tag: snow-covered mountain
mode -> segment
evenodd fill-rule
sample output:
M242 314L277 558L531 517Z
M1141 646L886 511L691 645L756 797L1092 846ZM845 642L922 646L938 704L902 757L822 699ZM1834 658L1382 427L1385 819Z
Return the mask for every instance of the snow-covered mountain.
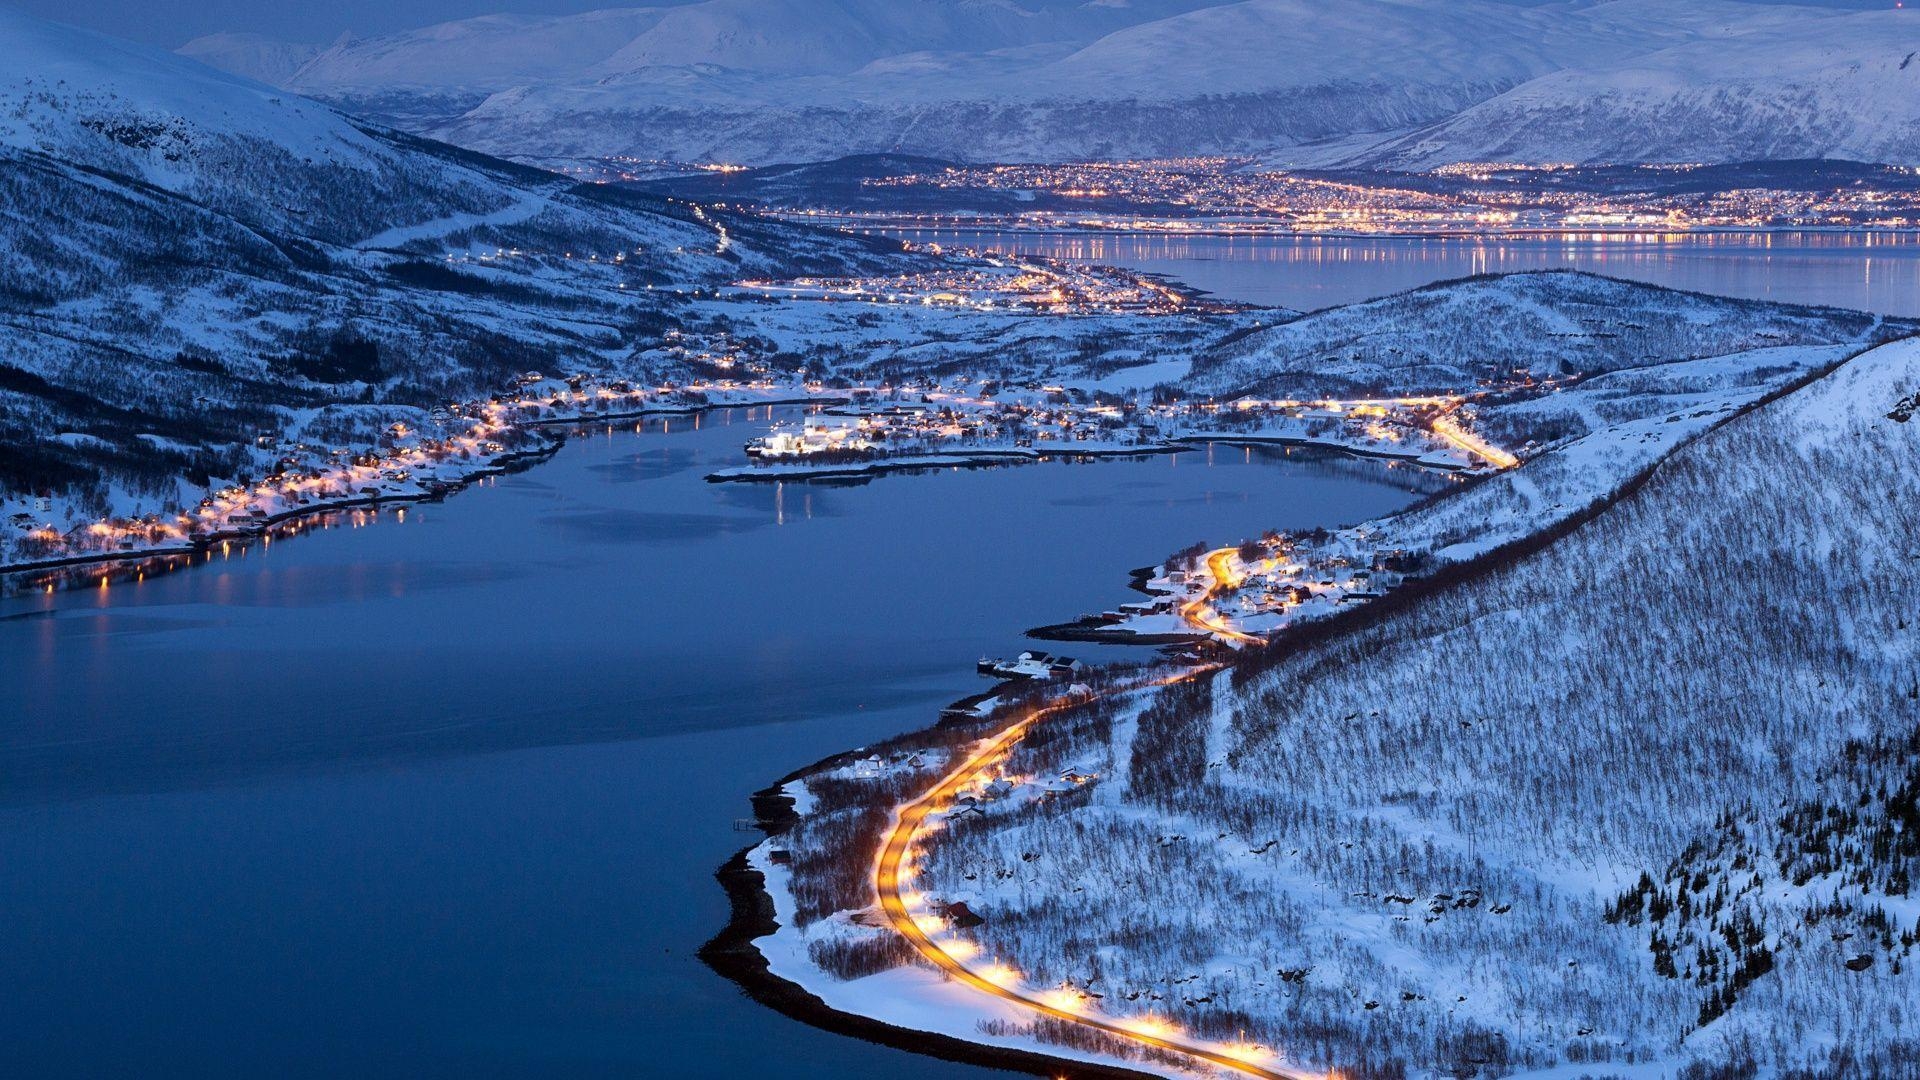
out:
M1885 10L1810 17L1787 26L1761 22L1604 66L1578 67L1536 79L1437 124L1367 149L1354 159L1358 163L1417 169L1459 160L1712 161L1829 157L1906 164L1920 160L1920 12Z
M1552 530L1552 542L1321 635L1251 656L1232 671L1139 700L1091 706L1030 735L1000 768L1009 778L1093 774L1095 784L995 811L935 835L914 886L985 921L970 938L1034 986L1083 989L1106 1016L1154 1015L1191 1034L1278 1047L1303 1074L1472 1076L1905 1077L1916 1075L1919 844L1914 841L1920 650L1911 609L1915 495L1920 491L1920 339L1870 349L1809 384L1732 418L1683 400L1720 376L1684 363L1671 416L1625 417L1606 399L1586 402L1594 431L1496 478L1375 525L1389 538L1420 534L1438 515L1485 534L1523 516L1588 508L1585 522ZM1586 479L1611 475L1612 495L1595 503ZM1665 441L1663 433L1704 422L1691 438ZM1653 462L1631 449L1667 442Z
M1538 379L1591 376L1643 366L1779 346L1822 343L1869 334L1880 320L1864 313L1708 296L1583 273L1550 271L1486 276L1444 282L1315 313L1250 333L1199 353L1181 388L1210 396L1284 397L1297 394L1460 393L1474 391L1483 380L1505 380L1522 371Z
M1854 12L1709 0L1568 0L1535 8L1485 0L1136 0L1127 4L1052 0L703 0L677 7L613 10L556 18L492 16L333 45L277 81L286 87L488 153L533 158L625 155L678 160L817 160L857 153L913 153L963 160L1057 160L1224 152L1266 155L1277 163L1423 165L1454 160L1712 160L1836 156L1920 162L1920 11ZM186 50L207 62L258 75L270 69L261 43L201 40Z
M902 265L898 248L836 234L732 218L660 199L588 185L353 120L326 105L172 55L0 9L0 252L0 328L9 342L0 366L0 491L81 490L105 506L107 487L172 499L179 478L240 473L259 437L331 406L430 406L499 387L513 372L617 365L675 319L675 290L757 273L840 272Z
M316 45L280 41L255 33L219 33L195 39L177 50L181 54L214 68L257 81L276 84L286 81L322 50Z

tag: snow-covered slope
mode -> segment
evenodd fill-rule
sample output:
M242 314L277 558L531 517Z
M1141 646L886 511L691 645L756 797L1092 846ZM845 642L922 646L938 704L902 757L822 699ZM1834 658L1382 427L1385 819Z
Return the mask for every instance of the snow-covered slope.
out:
M1863 335L1875 320L1864 313L1712 297L1578 272L1548 271L1462 279L1320 312L1251 333L1200 354L1182 388L1215 396L1287 397L1297 395L1472 392L1486 380L1506 381L1520 371L1545 380L1773 346L1827 343Z
M1684 162L1825 157L1896 163L1920 161L1920 12L1888 10L1813 17L1785 26L1763 22L1607 65L1586 65L1533 80L1455 116L1349 158L1349 163L1421 168L1454 161Z
M318 46L280 41L259 34L243 33L218 33L197 38L180 47L176 52L214 68L257 81L273 84L283 83L321 51Z
M1481 1075L1554 1068L1553 1076L1911 1076L1920 1055L1906 1035L1920 1019L1914 959L1920 850L1912 840L1920 659L1911 585L1920 477L1920 339L1866 351L1814 383L1697 437L1622 499L1545 549L1321 641L1255 659L1216 681L1175 689L1125 717L1090 709L1006 762L1008 775L1050 777L1069 767L1100 777L1084 794L1005 809L973 827L944 831L915 885L986 919L974 936L1033 985L1086 987L1110 1015L1158 1014L1187 1031L1277 1046L1302 1066L1372 1075ZM1540 498L1564 498L1549 456L1509 474ZM1725 1070L1683 1072L1690 1060Z
M677 287L720 283L748 273L843 272L902 265L897 248L835 234L724 217L655 198L600 188L365 124L319 103L171 55L0 9L0 252L0 328L9 342L0 364L0 490L95 490L109 474L125 488L151 482L170 496L178 475L234 475L244 447L284 427L292 413L339 403L437 404L498 386L515 371L614 364L673 322Z
M677 7L615 10L555 18L493 16L334 45L283 79L283 85L491 153L538 158L621 154L684 160L815 160L855 153L904 152L967 160L1047 160L1217 152L1269 154L1278 162L1418 163L1492 157L1538 160L1809 157L1838 153L1913 161L1917 65L1901 66L1920 25L1916 11L1850 12L1714 0L1617 0L1526 6L1482 0L1137 0L1127 4L1043 0L702 0ZM197 48L206 61L261 71L254 48Z

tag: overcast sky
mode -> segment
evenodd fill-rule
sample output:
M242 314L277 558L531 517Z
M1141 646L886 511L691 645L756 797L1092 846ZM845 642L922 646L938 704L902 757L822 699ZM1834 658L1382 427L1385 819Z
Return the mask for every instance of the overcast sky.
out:
M292 41L329 42L345 31L368 35L413 28L447 20L506 11L537 14L555 14L621 7L666 6L691 0L303 0L66 0L0 0L44 17L85 25L121 36L173 47L198 36L219 31L250 31ZM1893 7L1893 0L1800 0L1805 3L1831 7Z

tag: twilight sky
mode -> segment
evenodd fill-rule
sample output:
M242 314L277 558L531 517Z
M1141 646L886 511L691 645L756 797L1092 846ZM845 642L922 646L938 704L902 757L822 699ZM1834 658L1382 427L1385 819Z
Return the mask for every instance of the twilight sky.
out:
M250 31L290 41L329 42L347 29L364 36L407 29L443 21L505 11L533 14L559 14L619 7L670 6L691 0L304 0L79 0L0 0L30 13L174 48L192 38L219 31ZM1809 6L1861 8L1893 7L1895 0L1797 0ZM1524 4L1539 0L1512 0Z

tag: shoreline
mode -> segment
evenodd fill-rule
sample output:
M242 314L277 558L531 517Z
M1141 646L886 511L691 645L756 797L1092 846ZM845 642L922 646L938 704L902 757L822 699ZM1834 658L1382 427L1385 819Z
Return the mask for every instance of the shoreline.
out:
M1121 447L1097 447L1069 450L1039 450L1022 447L994 448L952 453L909 454L852 462L811 465L798 462L790 464L729 466L706 475L708 483L755 483L869 478L891 472L909 472L951 468L982 468L1036 463L1055 460L1139 458L1196 451L1212 443L1233 447L1308 449L1359 459L1396 462L1446 475L1473 475L1480 466L1428 459L1437 451L1398 452L1308 437L1210 433L1178 436L1161 443Z
M842 215L790 215L775 211L768 216L795 221L840 220L844 228L872 233L1004 233L1043 236L1118 236L1148 238L1262 238L1379 240L1563 238L1573 236L1600 235L1630 237L1809 234L1920 237L1920 226L1875 226L1793 225L1753 226L1725 225L1681 227L1639 226L1545 226L1511 229L1481 229L1462 227L1394 231L1341 229L1314 230L1275 226L1237 229L1217 226L1204 228L1101 228L1069 224L1024 225L1014 221L986 219L910 224Z
M764 875L749 864L749 854L757 843L741 848L713 874L729 901L730 919L695 954L710 970L737 986L750 999L788 1017L827 1032L949 1062L1068 1080L1161 1080L1155 1074L1056 1057L1010 1047L998 1047L941 1034L902 1027L875 1018L835 1009L805 988L772 973L768 959L753 942L778 930ZM751 795L757 826L767 840L784 834L798 819L791 799L781 791L785 784L851 754L851 750L822 759Z
M430 491L345 496L307 504L260 519L248 528L224 528L166 546L82 553L15 563L0 563L0 578L54 570L72 570L92 566L110 568L150 561L161 561L196 556L223 542L250 543L276 526L339 511L390 504L436 503L463 491L479 480L523 471L548 460L564 448L569 438L548 429L580 427L660 416L693 416L730 408L784 407L845 404L852 399L842 396L813 396L755 401L644 408L613 413L527 419L515 422L521 427L538 433L546 442L538 448L501 453L456 479Z
M1143 633L1127 630L1111 629L1109 624L1096 620L1079 620L1030 628L1024 632L1024 636L1038 640L1080 642L1108 645L1156 646L1182 646L1203 644L1210 639L1208 635L1184 633Z
M791 1017L830 1031L951 1060L1042 1075L1136 1080L1153 1075L1112 1066L1073 1062L938 1034L904 1029L875 1018L838 1011L804 988L771 973L768 959L754 943L780 929L772 914L775 905L763 874L748 865L748 855L758 843L743 848L714 874L729 898L732 917L698 954L712 970L740 986L750 997ZM1657 462L1625 478L1609 493L1562 520L1421 577L1411 579L1373 603L1283 629L1268 639L1264 647L1224 657L1221 669L1239 676L1263 670L1310 645L1362 629L1428 598L1544 550L1639 491L1661 467ZM784 786L861 754L896 744L912 745L914 739L954 721L943 721L864 747L844 751L792 772L752 796L757 825L768 838L782 835L800 819ZM989 738L1008 729L1004 724L982 734ZM1141 569L1130 574L1137 589L1142 584ZM1137 635L1123 641L1148 644Z
M1078 458L1101 459L1143 457L1182 452L1190 447L1167 443L1120 447L1096 447L1070 451L1038 450L1020 447L993 448L955 453L910 454L859 461L816 465L803 464L747 465L727 467L708 474L705 479L711 483L801 481L819 479L863 478L890 472L906 472L953 468L978 468L1036 463L1053 460Z
M512 425L545 441L534 449L505 451L475 465L470 471L422 490L345 495L303 505L260 518L241 528L225 527L162 546L79 553L0 564L0 577L91 566L116 567L151 560L157 561L196 556L220 542L249 542L279 525L342 510L382 505L436 502L464 490L480 479L517 472L549 459L566 445L567 434L554 434L550 429L583 428L598 424L638 420L659 416L693 416L733 408L832 406L848 404L852 399L845 394L821 394L748 401L733 400L679 405L653 405L604 413L586 413L516 419Z
M713 875L729 901L729 920L695 953L703 965L735 985L749 998L792 1019L835 1034L947 1061L1064 1080L1163 1080L1153 1073L1053 1056L1012 1047L1001 1047L895 1025L872 1017L836 1009L804 987L772 973L769 960L754 942L779 930L764 874L750 865L749 854L764 842L786 834L800 819L786 785L893 743L913 740L926 732L959 724L985 723L987 717L954 715L953 709L968 698L944 708L935 723L895 735L869 746L840 751L796 769L748 796L754 822L763 839L739 848Z
M88 553L22 563L0 564L0 577L50 570L98 566L103 568L152 560L166 560L201 554L218 544L237 540L247 544L267 534L275 526L344 510L389 504L414 504L441 501L464 490L480 479L523 471L548 460L566 446L566 437L547 434L548 443L537 449L503 454L438 490L419 493L355 495L305 505L260 519L254 528L220 530L195 537L186 543L125 551Z
M1421 453L1397 452L1309 437L1248 435L1218 433L1178 437L1175 441L1196 447L1214 443L1235 447L1266 447L1301 448L1325 451L1355 458L1400 462L1446 474L1469 474L1478 471L1480 466L1427 460L1435 451Z

